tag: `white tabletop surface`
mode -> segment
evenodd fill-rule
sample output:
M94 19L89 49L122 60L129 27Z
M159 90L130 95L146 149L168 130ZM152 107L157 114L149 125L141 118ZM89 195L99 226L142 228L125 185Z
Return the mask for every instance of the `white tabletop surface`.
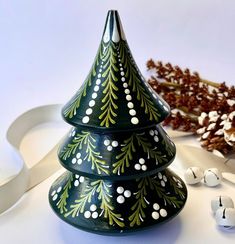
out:
M146 75L145 63L150 58L165 61L198 71L204 78L220 82L225 81L229 84L235 84L235 33L234 29L235 21L235 2L231 0L199 0L195 1L181 0L176 1L164 0L151 0L139 1L129 0L109 1L73 0L69 1L57 0L50 1L42 0L33 0L9 1L0 0L0 100L1 104L0 133L0 179L14 170L18 163L12 159L11 150L6 141L5 134L10 123L23 112L33 107L50 103L65 103L75 92L80 86L88 72L95 55L100 40L107 11L111 9L117 9L121 17L125 32L134 57L141 70ZM66 224L56 217L49 206L47 198L48 189L52 183L62 172L58 172L24 195L22 199L12 208L0 216L0 244L25 243L44 244L103 243L235 243L235 230L222 231L216 227L215 222L210 210L210 199L219 194L230 195L235 202L235 187L225 182L218 188L209 188L202 185L195 187L188 187L189 197L185 207L179 216L166 224L151 230L123 237L107 237L86 233ZM174 165L176 169L179 162L175 161Z

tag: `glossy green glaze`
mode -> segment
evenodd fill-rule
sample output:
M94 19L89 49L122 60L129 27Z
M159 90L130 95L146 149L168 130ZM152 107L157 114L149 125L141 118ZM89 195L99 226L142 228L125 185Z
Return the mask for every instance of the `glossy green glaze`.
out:
M52 186L49 193L49 202L56 214L66 222L78 228L88 231L101 234L123 234L142 229L166 222L178 214L185 204L187 197L187 190L182 180L176 175L166 168L174 159L176 152L175 146L159 123L167 117L170 112L169 106L151 88L143 78L133 59L127 43L117 11L109 11L106 22L101 42L96 58L89 74L83 85L62 110L62 115L66 122L74 126L70 131L58 150L58 156L61 163L68 171L57 179Z

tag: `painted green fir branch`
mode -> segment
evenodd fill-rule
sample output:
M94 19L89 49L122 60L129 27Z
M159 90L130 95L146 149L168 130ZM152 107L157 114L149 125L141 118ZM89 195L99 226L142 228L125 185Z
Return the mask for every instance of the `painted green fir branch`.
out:
M96 169L95 170L100 174L102 173L109 174L108 166L105 161L100 158L102 158L99 152L94 149L96 149L95 142L96 142L94 138L89 134L89 135L86 139L85 144L87 145L86 150L87 155L86 155L84 159L87 160L92 163L92 170Z
M123 219L120 214L114 212L114 208L111 204L111 200L110 189L111 186L107 185L103 180L100 180L99 184L96 191L97 191L98 195L98 199L101 200L101 204L100 207L103 211L104 215L104 218L107 218L109 221L109 225L117 224L120 227L124 227Z
M171 145L170 139L168 140L162 140L162 143L165 148L165 150L168 154L168 156L173 156L174 154L174 147L175 146Z
M157 177L154 177L149 179L150 184L150 188L155 190L156 194L157 192L158 197L163 199L166 206L167 204L170 205L171 205L176 208L181 208L179 207L183 205L183 201L179 200L174 196L172 196L167 193L166 194L165 188L161 187L159 181L158 179L157 181Z
M139 77L137 69L133 64L131 60L131 54L129 53L127 44L123 41L120 41L119 48L121 59L121 61L124 65L126 72L125 76L127 80L129 86L132 87L132 91L136 93L137 99L140 101L141 105L144 109L145 113L149 115L149 120L154 120L157 122L160 116L160 114L154 104L151 100L149 95L146 91L146 89L144 85L143 87L142 81Z
M71 204L70 207L70 211L69 211L63 216L67 217L71 215L73 218L79 215L79 213L84 213L85 207L86 204L91 202L91 199L92 197L95 193L99 184L99 180L96 181L92 183L94 184L91 186L87 186L84 191L84 192L79 198L75 200L74 204Z
M66 206L67 204L67 200L69 196L68 191L69 193L69 189L71 189L71 187L73 179L73 175L71 174L67 181L67 182L63 188L63 192L60 196L60 198L56 205L57 205L58 209L59 209L61 214L68 211L67 210Z
M132 227L135 225L141 225L141 224L146 216L144 210L147 206L147 204L149 204L145 197L147 194L147 186L149 185L148 181L149 181L148 177L145 177L140 180L137 181L140 181L138 185L138 189L139 189L135 194L136 201L134 205L131 208L132 211L134 211L128 218L130 222L130 227Z
M85 150L86 154L87 155L83 158L86 160L87 159L92 164L91 168L96 170L98 174L104 173L105 174L109 174L108 167L100 154L100 152L96 151L96 147L95 144L96 140L92 137L90 132L86 131L81 131L81 135L77 133L72 142L62 149L60 153L60 157L65 160L76 153L77 148Z
M133 153L137 152L136 151L134 144L134 141L135 135L133 132L132 136L125 140L124 141L124 145L121 149L121 153L120 154L116 156L116 158L118 161L113 164L113 173L118 173L120 176L120 170L122 174L123 173L124 173L126 167L127 169L130 165L130 160L134 159L133 158Z
M118 71L117 65L116 67L117 61L117 55L114 50L116 48L112 42L106 49L104 55L103 59L102 59L104 63L103 68L104 72L103 72L102 76L104 79L102 85L104 88L103 92L104 96L102 99L103 106L101 108L102 113L99 116L100 121L101 119L100 125L102 126L109 127L111 122L111 124L115 124L115 117L117 117L117 113L114 111L118 109L118 108L117 104L115 102L118 98L116 94L114 93L118 91L118 87L115 84L118 80L114 73Z
M96 56L96 60L92 66L90 71L85 81L82 86L79 90L74 96L71 101L69 105L64 111L64 113L65 117L72 118L76 115L76 112L77 110L80 106L81 98L86 96L87 94L87 88L91 86L92 82L92 78L96 75L96 68L99 64L101 56L102 50L102 45L99 46L98 52Z
M141 133L143 134L136 134L136 138L139 145L140 146L142 147L144 152L148 154L149 157L154 159L158 162L160 163L167 162L167 160L166 155L162 155L162 153L161 152L156 150L156 148L154 149L152 148L152 144L150 143L148 139L145 135L145 133Z

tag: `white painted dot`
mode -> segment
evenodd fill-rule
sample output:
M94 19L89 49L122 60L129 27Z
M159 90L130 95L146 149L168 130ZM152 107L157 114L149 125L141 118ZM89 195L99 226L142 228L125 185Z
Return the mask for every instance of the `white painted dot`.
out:
M121 66L120 70L123 71L123 68Z
M132 96L130 95L126 95L126 99L127 101L131 101L132 100Z
M165 182L163 181L161 181L161 186L164 187L165 187Z
M153 209L157 211L157 210L161 209L160 208L159 204L155 203L153 205Z
M77 162L80 166L81 165L83 161L81 160L83 159L78 159Z
M101 84L101 80L99 79L96 80L96 85L100 85Z
M136 111L133 109L132 108L129 112L129 113L131 116L135 116L136 115Z
M98 213L97 212L93 212L92 215L93 220L94 219L98 218Z
M97 93L94 92L92 95L92 98L95 99L97 98Z
M79 184L79 180L75 180L74 185L74 186L78 186Z
M106 139L105 141L104 139L104 145L107 146L110 144L110 140Z
M166 182L167 182L167 178L164 174L163 176L163 180Z
M54 196L56 193L55 189L51 194L51 196Z
M86 111L87 116L88 115L92 114L93 110L90 108L89 107Z
M95 101L93 100L92 99L89 103L89 106L92 107L95 105Z
M134 105L132 102L128 102L127 106L129 106L127 107L131 109L135 106Z
M96 211L97 208L95 204L93 204L90 206L90 210L93 212Z
M145 159L144 158L140 158L139 161L140 164L144 164L145 163Z
M117 201L120 205L121 204L125 202L125 198L121 195L117 197Z
M99 69L99 72L102 72L102 69Z
M139 122L138 118L134 117L131 119L131 123L134 124L138 124Z
M145 171L147 170L147 166L146 165L142 165L141 168L144 172Z
M81 157L81 153L77 153L76 156L76 158L80 158Z
M141 169L141 165L139 164L135 164L134 168L137 170L140 170Z
M72 164L76 164L77 161L76 158L73 158L72 160Z
M73 131L72 134L72 136L75 136L75 131Z
M161 100L158 101L160 105L164 105L163 104Z
M156 142L160 141L159 140L158 136L154 136L154 141Z
M158 135L158 131L156 130L154 130L155 135Z
M89 118L90 117L87 116L83 117L82 122L86 124L87 123L89 122Z
M126 80L125 77L122 77L121 80L122 81L124 82Z
M62 189L61 185L57 190L57 193L59 193Z
M58 196L59 195L55 194L52 199L54 202L57 198Z
M152 212L152 218L156 220L159 219L159 213L157 212Z
M112 144L113 147L117 147L118 146L118 142L117 141L113 141Z
M125 94L130 94L130 90L129 89L125 89L124 93L125 91Z
M162 175L159 171L158 176L159 177L157 178L162 179Z
M153 97L156 99L157 99L157 95L154 93L152 93Z
M121 60L119 57L118 60L120 62ZM120 56L119 56L120 57Z
M128 87L128 84L127 83L123 83L123 87L126 88Z
M113 148L110 144L107 148L108 151L112 151Z
M101 74L98 74L98 78L102 77L101 76Z
M124 191L124 195L127 199L128 198L131 196L131 191L127 190Z
M160 215L163 217L166 217L167 215L167 211L165 209L161 209L160 211Z
M169 110L165 105L163 106L164 110L168 112Z
M80 183L83 183L85 179L82 175L79 179Z
M90 218L91 216L91 212L89 211L85 211L84 216L86 218Z
M126 74L122 71L120 74L123 76Z
M116 189L117 193L122 194L124 192L124 188L120 186L116 188L118 189L117 190Z
M95 93L96 92L99 91L99 86L97 84L94 88Z
M76 174L75 177L77 180L79 177L79 175Z
M120 68L122 65L120 62L119 64Z
M149 133L152 137L154 135L154 131L152 130L150 130Z

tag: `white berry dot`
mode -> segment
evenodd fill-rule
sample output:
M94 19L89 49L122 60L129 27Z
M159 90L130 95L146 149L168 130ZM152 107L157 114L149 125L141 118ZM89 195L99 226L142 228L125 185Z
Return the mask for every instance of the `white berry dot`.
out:
M96 82L97 85L100 85L101 81L100 79L97 79Z
M104 145L107 146L110 144L110 140L106 139L105 141L104 139Z
M165 187L165 183L166 182L162 181L161 182L162 187Z
M132 116L136 115L136 111L133 109L132 108L129 112L130 115Z
M121 204L125 202L125 198L121 195L117 197L117 201L120 205Z
M56 193L55 189L51 194L51 196L54 196Z
M167 178L164 174L163 179L166 183L167 179Z
M150 130L149 133L152 137L154 135L154 131L152 130Z
M92 99L89 103L89 106L92 107L95 105L95 101L93 100Z
M167 215L167 211L165 209L161 209L160 211L160 215L163 217L166 217Z
M118 192L116 193L122 194L124 192L124 188L120 186L119 186L116 191Z
M163 106L164 110L168 112L169 110L165 105Z
M162 175L159 171L158 176L159 177L157 178L162 179Z
M76 160L77 162L76 158L73 158L72 160L72 164L76 164Z
M62 189L61 185L57 190L57 193L59 193Z
M99 69L99 72L102 72L102 69Z
M139 161L140 164L144 164L145 163L145 159L144 158L140 158Z
M74 186L78 186L79 185L79 181L77 180L75 180L74 185Z
M113 147L117 147L118 146L118 142L117 141L113 141L112 144Z
M123 83L123 87L126 88L128 87L128 84L127 83Z
M125 94L130 94L130 90L128 89L126 89L124 90Z
M79 177L79 175L76 174L75 177L77 180Z
M110 144L107 148L108 151L112 151L113 148Z
M54 202L57 198L58 196L59 195L55 194L52 199Z
M102 77L101 76L101 74L98 74L98 78Z
M157 142L159 141L159 138L156 136L154 136L154 141Z
M142 165L141 168L144 172L145 171L147 170L147 166L146 165Z
M155 203L153 205L153 209L157 211L157 210L161 209L160 208L159 204Z
M120 73L123 77L124 76L124 72L123 71Z
M129 106L127 107L131 109L135 106L134 105L132 102L128 102L127 106Z
M132 99L131 95L126 95L126 99L127 101L131 101Z
M90 206L90 210L93 212L96 211L97 208L95 204L93 204Z
M81 157L81 153L77 153L76 156L76 158L80 158Z
M158 131L156 130L154 130L155 135L158 135Z
M156 220L159 219L159 213L157 212L152 212L152 218Z
M131 119L131 123L134 124L138 124L139 122L138 118L134 117Z
M94 90L96 93L99 89L99 86L97 84L94 88Z
M82 122L86 124L87 123L89 122L89 118L90 117L87 116L83 117Z
M123 77L120 79L124 82L126 80L125 77Z
M123 69L124 68L120 68L121 72Z
M127 190L124 191L124 195L127 199L128 198L131 196L131 191Z
M79 179L80 183L84 182L85 179L82 175Z
M89 211L85 211L84 216L86 218L90 218L91 216L91 212Z
M95 91L92 95L92 98L95 99L97 98L97 93Z
M139 164L135 164L134 168L137 170L140 170L141 169L141 165Z
M122 65L120 62L119 66L121 67Z
M86 111L87 116L88 115L92 114L93 110L90 108L89 107Z
M77 162L80 166L82 163L82 159L78 159Z
M92 215L93 220L94 219L98 218L98 213L97 212L93 212Z
M164 105L163 104L161 100L158 101L160 105Z

